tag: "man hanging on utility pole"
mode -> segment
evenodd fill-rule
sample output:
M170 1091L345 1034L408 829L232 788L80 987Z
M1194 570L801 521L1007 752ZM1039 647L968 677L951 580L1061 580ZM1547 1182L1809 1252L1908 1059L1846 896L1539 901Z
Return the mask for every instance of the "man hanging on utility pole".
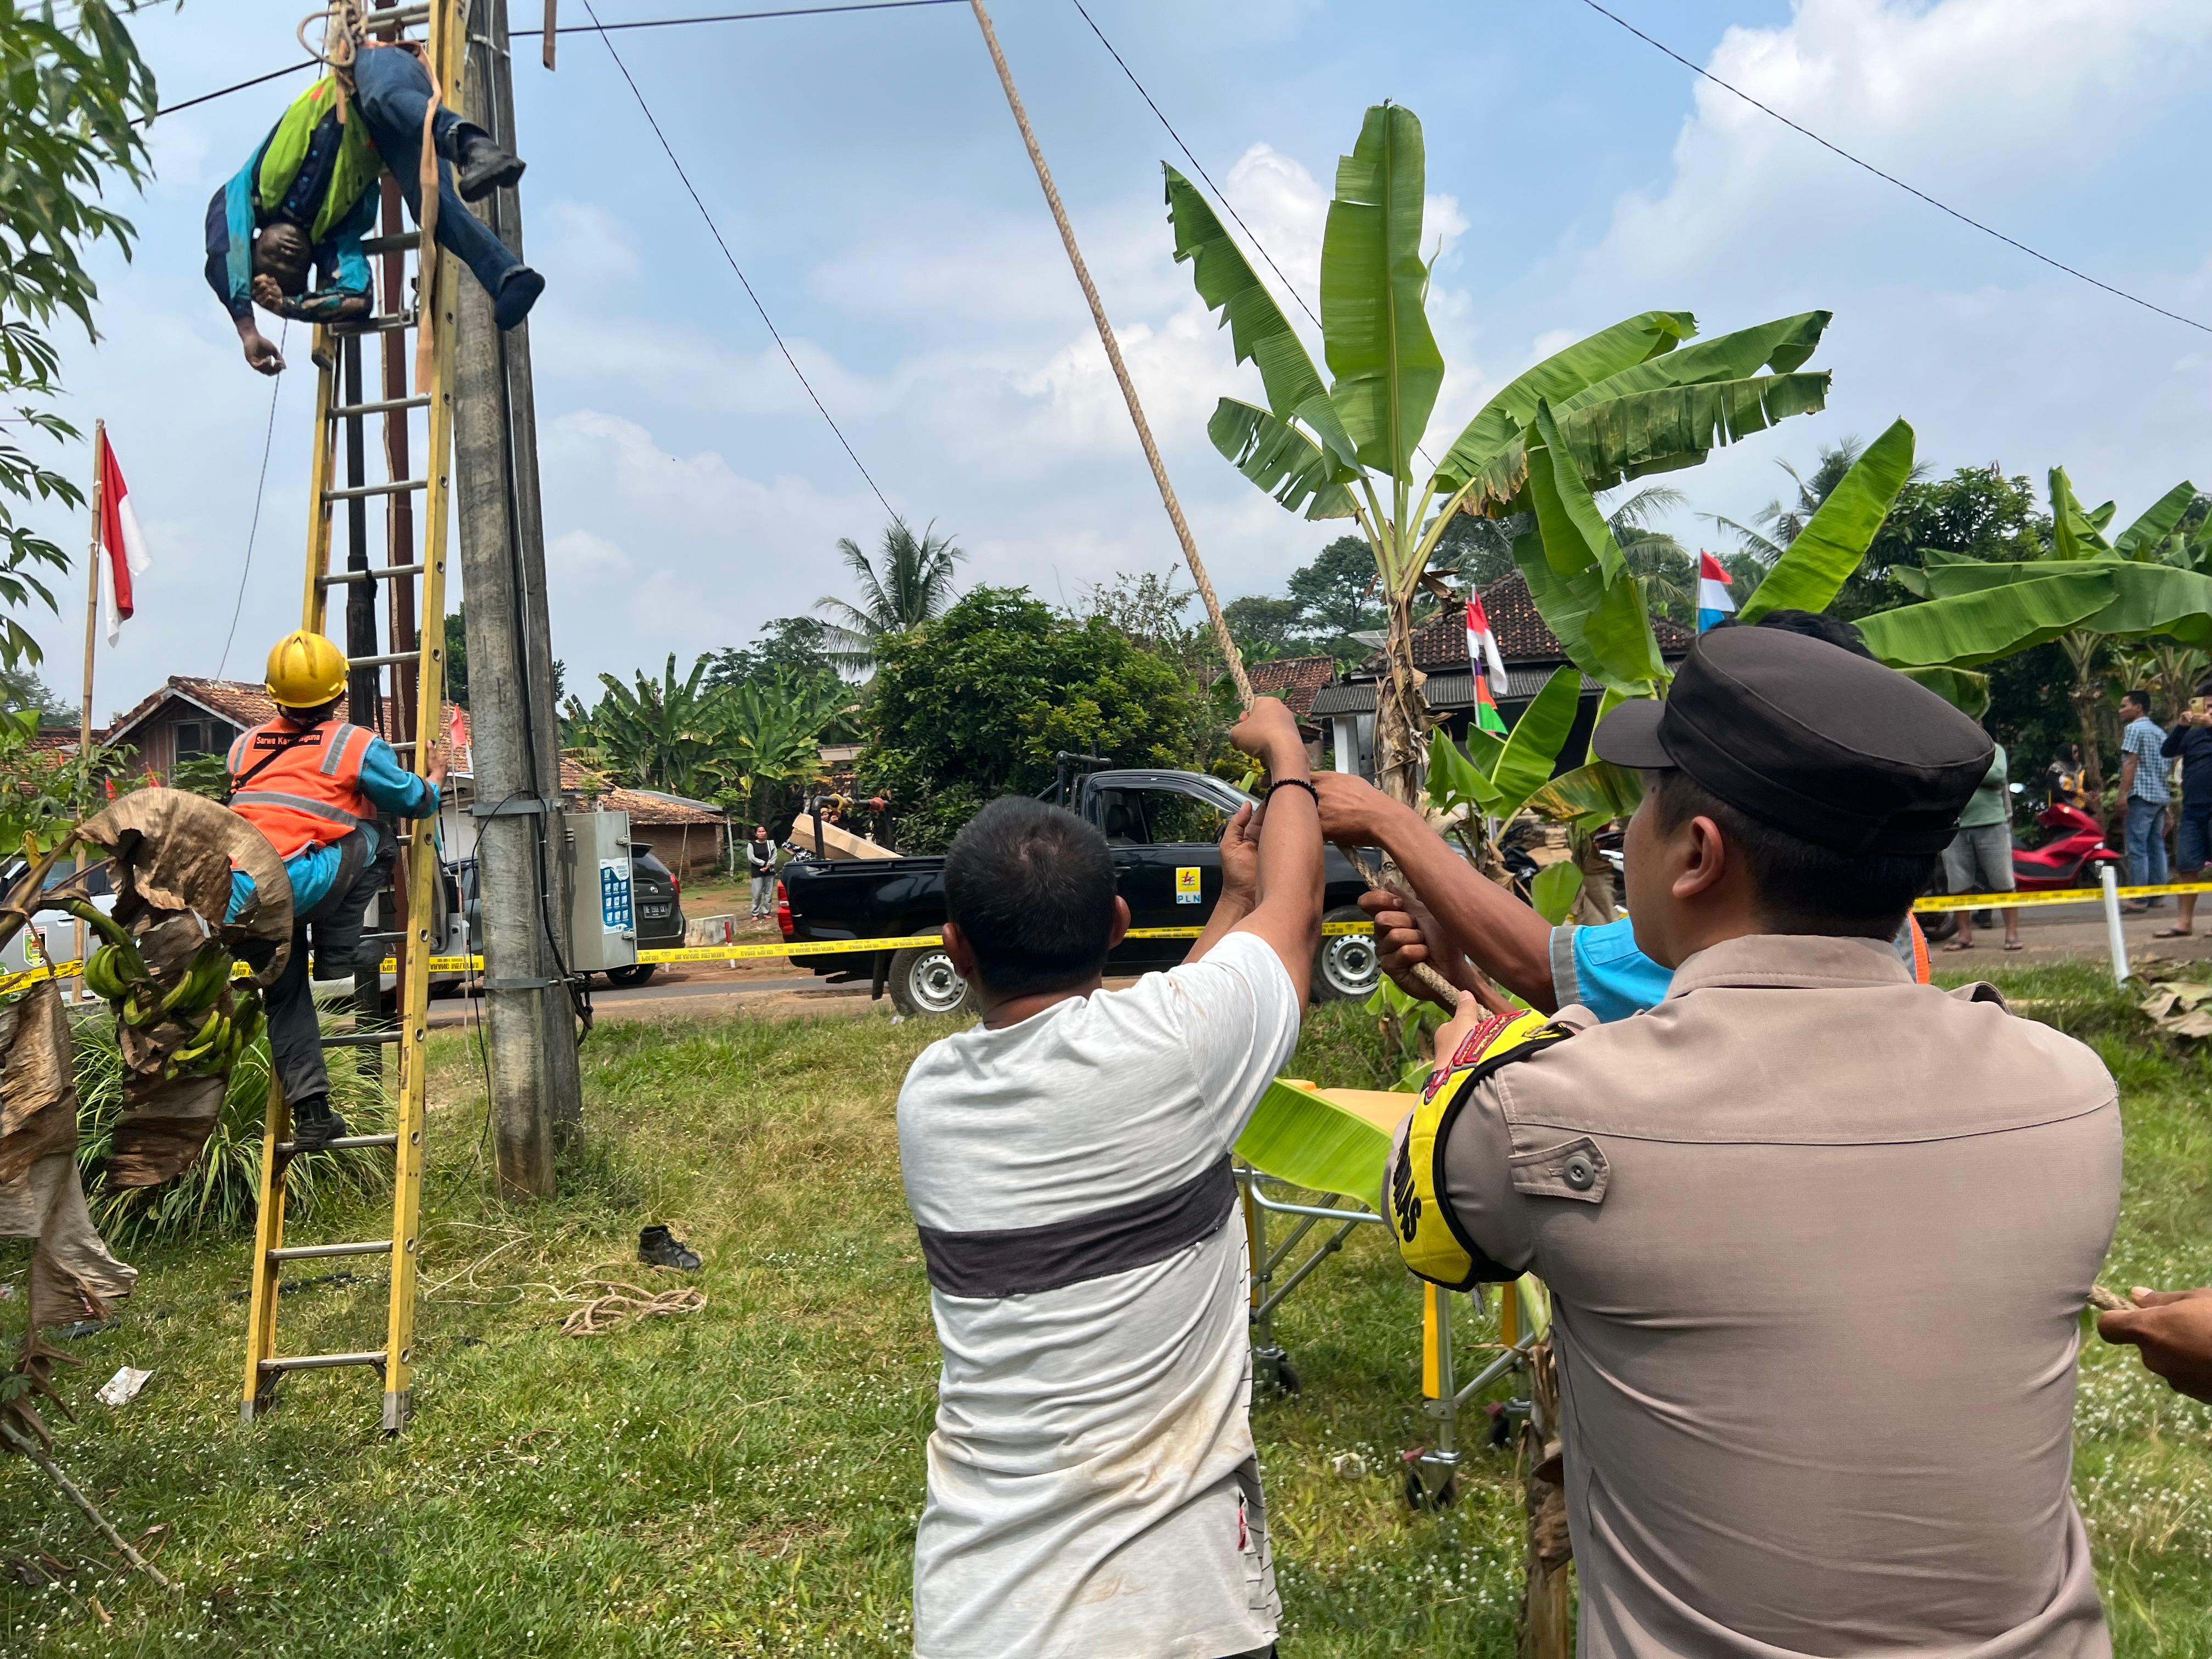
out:
M281 315L322 324L363 316L370 310L371 280L361 243L375 225L377 180L390 168L417 224L423 222L422 138L427 123L432 134L439 182L430 216L436 241L466 264L491 300L498 327L511 330L527 315L545 283L464 205L515 183L526 166L477 126L440 106L429 73L411 46L364 42L293 103L246 163L211 199L206 222L207 280L234 319L249 365L268 375L282 371L283 361L254 322L254 304ZM310 267L319 268L323 286L309 292Z

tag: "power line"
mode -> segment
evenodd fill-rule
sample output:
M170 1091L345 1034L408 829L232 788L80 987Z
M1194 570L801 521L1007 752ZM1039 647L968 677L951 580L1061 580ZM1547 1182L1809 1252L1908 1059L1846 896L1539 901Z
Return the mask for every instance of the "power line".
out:
M559 26L556 34L595 33L602 35L617 31L651 29L839 13L854 13L965 3L965 0L855 0L849 3L724 14L622 21L609 26L599 23ZM303 70L321 67L320 60L311 58L161 108L132 123L137 125ZM511 30L510 38L541 37L544 29Z
M896 517L895 511L806 378L731 251L609 35L602 29L599 36L697 210L790 368L888 515ZM597 24L596 12L590 0L583 0L587 12Z
M229 628L216 677L222 679L242 610L264 499L282 375L282 370L272 380L271 400L255 499L239 589ZM283 343L289 335L289 318L280 331L279 356L281 359Z
M965 4L968 0L860 0L860 3L665 19L621 21L612 25L592 24L559 26L555 31L556 35L587 33L605 33L619 31L836 13L864 12L949 4ZM544 29L510 30L510 39L543 37Z
M2168 309L2065 264L1955 209L1851 153L1716 76L1633 25L1595 0L1582 0L1583 3L1686 68L1860 168L1894 185L1945 214L2045 264L2124 301L2199 331L2212 334L2212 326Z
M1084 6L1081 0L1073 0L1076 9L1170 135L1186 158L1240 228L1295 301L1317 329L1322 325L1297 290L1196 157Z

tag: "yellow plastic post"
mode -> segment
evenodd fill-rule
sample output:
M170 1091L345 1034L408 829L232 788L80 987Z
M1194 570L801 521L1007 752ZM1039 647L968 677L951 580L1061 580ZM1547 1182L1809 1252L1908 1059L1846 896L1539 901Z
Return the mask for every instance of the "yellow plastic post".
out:
M1424 1398L1432 1400L1439 1397L1441 1392L1438 1343L1439 1315L1438 1286L1424 1282L1422 1387Z

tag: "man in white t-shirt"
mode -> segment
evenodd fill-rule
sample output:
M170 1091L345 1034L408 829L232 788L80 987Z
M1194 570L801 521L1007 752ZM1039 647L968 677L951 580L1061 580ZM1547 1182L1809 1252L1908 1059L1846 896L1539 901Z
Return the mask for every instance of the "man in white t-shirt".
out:
M1104 837L1077 817L1030 799L1000 799L984 809L957 838L947 859L945 948L981 999L981 1023L926 1049L908 1073L897 1109L902 1173L927 1267L944 1364L914 1571L917 1659L1218 1659L1271 1652L1279 1616L1249 1412L1248 1265L1229 1152L1269 1081L1295 1048L1318 937L1322 878L1318 813L1296 723L1281 702L1262 698L1231 736L1273 775L1267 811L1241 811L1223 837L1224 886L1211 921L1182 966L1116 992L1100 988L1107 956L1130 925Z

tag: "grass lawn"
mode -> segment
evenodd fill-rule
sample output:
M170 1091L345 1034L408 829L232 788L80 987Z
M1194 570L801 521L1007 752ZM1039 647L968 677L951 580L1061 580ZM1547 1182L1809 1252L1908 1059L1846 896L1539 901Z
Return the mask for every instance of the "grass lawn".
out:
M81 1419L58 1430L62 1458L131 1536L161 1525L161 1565L186 1588L176 1599L112 1576L73 1510L21 1460L0 1462L0 1559L58 1558L69 1570L43 1588L0 1572L0 1655L440 1656L906 1653L911 1532L920 1504L936 1365L921 1267L900 1195L891 1104L908 1060L943 1028L866 1018L605 1025L585 1050L591 1142L554 1204L511 1212L489 1200L481 1072L466 1036L439 1040L414 1428L385 1443L371 1373L295 1376L270 1421L238 1427L246 1243L140 1249L141 1287L115 1329L77 1342L88 1365L64 1382ZM1416 1406L1418 1297L1371 1228L1363 1228L1279 1317L1305 1382L1302 1396L1260 1401L1254 1413L1276 1527L1288 1656L1510 1655L1518 1573L1516 1508L1503 1455L1478 1455L1459 1509L1410 1514L1397 1498L1395 1455L1425 1435ZM2076 1477L2122 1653L2212 1656L2212 1411L2181 1400L2094 1338L2085 1348ZM2212 1283L2212 1066L2164 1048L2094 969L2057 968L2009 976L2026 1008L2094 1042L2121 1080L2128 1117L2128 1189L2107 1283ZM559 1334L596 1274L637 1284L655 1277L632 1261L637 1226L665 1218L707 1256L705 1310L582 1340ZM311 1262L281 1308L285 1351L380 1345L383 1277L319 1285ZM1293 1071L1328 1083L1370 1083L1376 1041L1353 1009L1317 1018ZM136 1403L113 1412L90 1401L91 1387L125 1362L155 1373ZM381 1214L322 1220L318 1237L381 1237ZM1915 1268L1869 1267L1869 1295L1909 1295ZM1339 1478L1332 1457L1363 1452L1365 1477Z

